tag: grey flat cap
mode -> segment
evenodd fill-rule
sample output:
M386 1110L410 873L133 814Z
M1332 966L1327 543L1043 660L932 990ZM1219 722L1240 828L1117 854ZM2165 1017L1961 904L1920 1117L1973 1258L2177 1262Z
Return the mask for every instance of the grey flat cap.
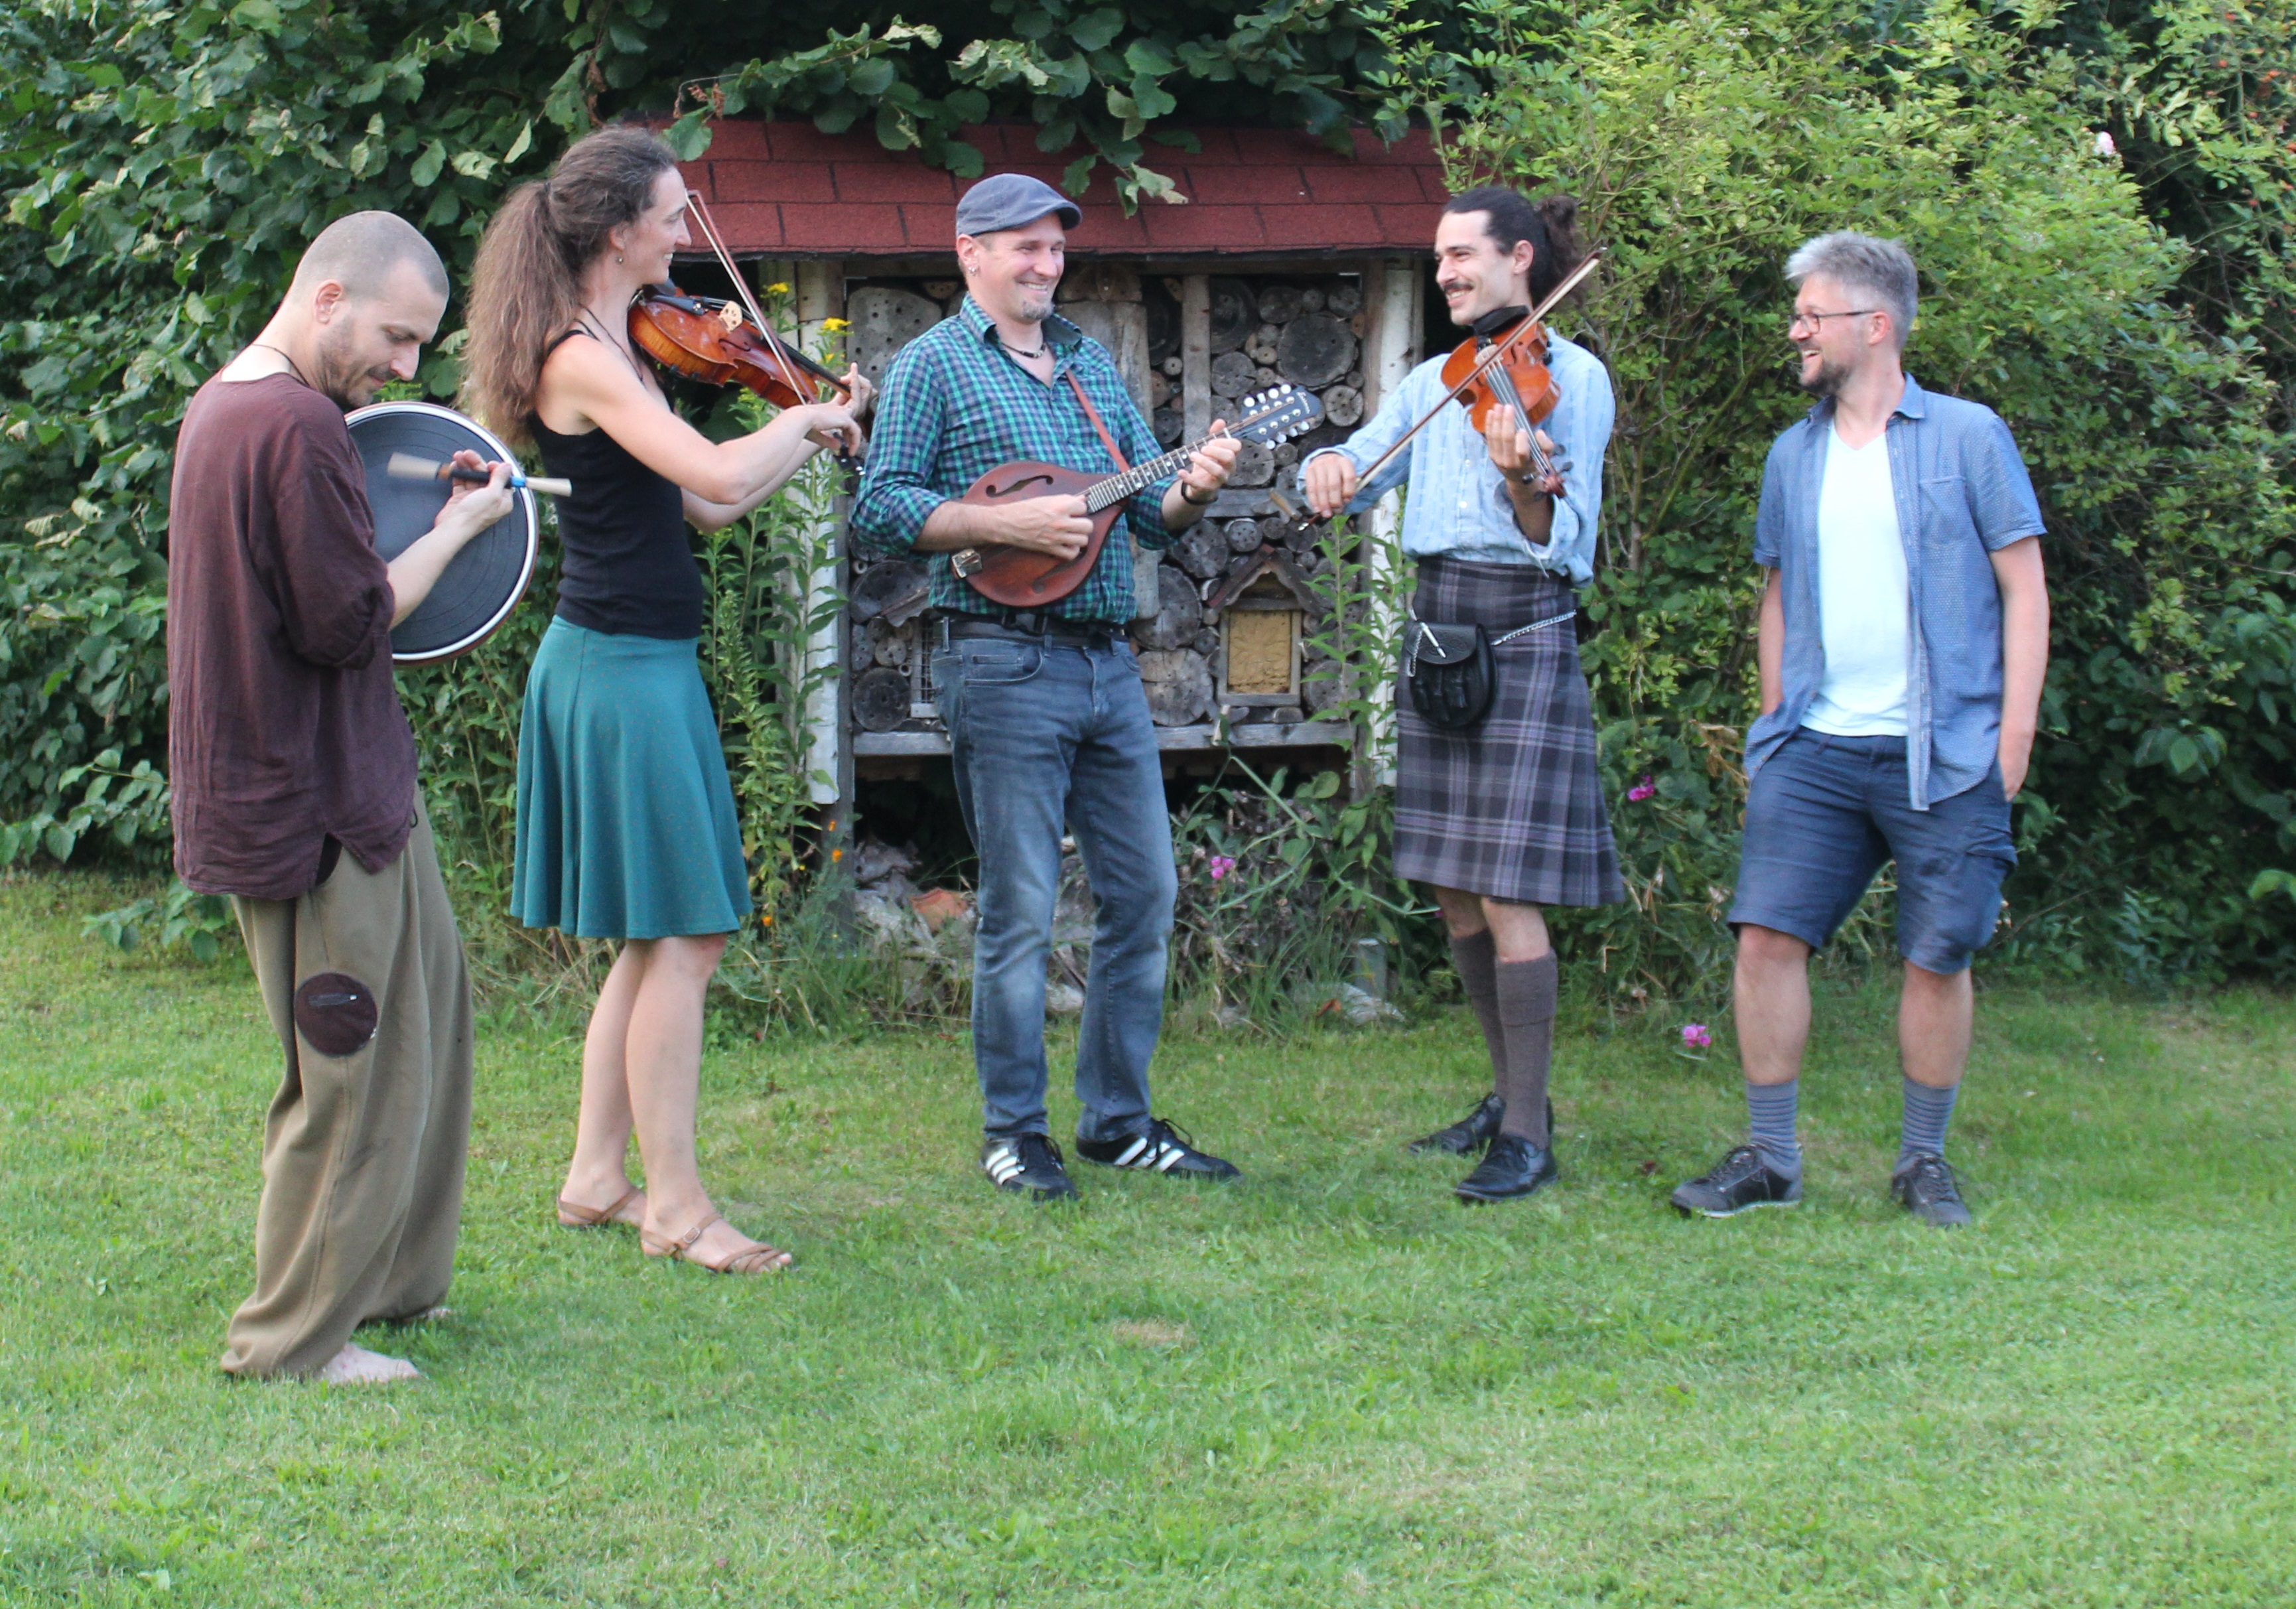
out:
M973 185L958 202L955 217L956 233L975 237L1026 226L1049 214L1057 213L1064 228L1073 228L1081 221L1081 211L1073 201L1040 179L1016 172L988 176Z

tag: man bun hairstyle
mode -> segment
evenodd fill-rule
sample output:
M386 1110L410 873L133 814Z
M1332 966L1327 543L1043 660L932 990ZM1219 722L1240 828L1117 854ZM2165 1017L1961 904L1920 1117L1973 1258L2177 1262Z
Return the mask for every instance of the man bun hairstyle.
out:
M528 443L542 367L551 342L574 324L582 306L582 278L592 263L611 248L610 232L636 220L649 203L660 173L676 168L676 154L658 135L641 127L617 126L597 130L570 145L547 177L518 186L489 222L481 239L472 274L461 402L465 409L513 445Z
M1833 279L1857 302L1869 302L1889 315L1896 345L1902 350L1914 323L1917 307L1918 275L1912 255L1901 242L1851 231L1838 231L1817 236L1800 246L1788 259L1785 270L1789 282L1798 289L1809 277L1821 275Z
M1453 197L1444 207L1445 215L1485 214L1487 234L1505 252L1527 239L1535 249L1529 285L1534 301L1543 300L1585 258L1587 250L1576 228L1579 201L1566 194L1550 194L1534 201L1509 186L1492 185L1475 187Z
M381 292L402 265L412 264L422 274L427 287L443 301L450 291L447 270L437 250L415 226L388 210L365 210L346 215L325 226L306 249L299 261L291 283L294 294L308 293L324 283L334 282L354 300L365 300Z

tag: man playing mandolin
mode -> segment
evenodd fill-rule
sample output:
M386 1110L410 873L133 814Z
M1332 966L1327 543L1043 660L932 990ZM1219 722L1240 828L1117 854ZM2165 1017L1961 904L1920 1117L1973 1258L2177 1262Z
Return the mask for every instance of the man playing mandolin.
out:
M1064 831L1073 833L1098 902L1076 1071L1081 1155L1103 1165L1225 1180L1238 1170L1195 1147L1151 1110L1146 1069L1159 1036L1176 877L1157 743L1126 625L1134 617L1132 543L1163 548L1210 504L1237 460L1234 439L1208 439L1175 477L1152 480L1128 498L1079 584L1034 609L996 605L956 572L1004 546L1069 561L1085 553L1095 529L1085 497L1048 495L989 504L959 499L987 472L1020 458L1111 476L1160 452L1106 350L1052 309L1078 208L1041 180L1004 173L975 184L957 205L955 245L969 294L957 313L906 346L887 374L868 469L850 517L854 536L889 553L927 553L947 639L932 662L962 810L980 861L972 1005L976 1062L986 1108L982 1170L999 1189L1049 1201L1077 1194L1048 1128L1044 1030L1046 973Z
M1408 479L1402 546L1419 562L1412 624L1480 628L1490 648L1490 704L1472 725L1439 725L1415 708L1410 686L1399 687L1396 867L1404 877L1431 884L1445 917L1456 970L1483 1030L1496 1085L1468 1117L1412 1147L1485 1156L1455 1192L1470 1203L1526 1197L1555 1178L1547 1087L1559 977L1541 907L1612 903L1623 893L1601 789L1587 691L1576 651L1574 587L1591 579L1603 457L1615 411L1606 369L1584 348L1549 333L1543 362L1558 397L1542 428L1506 391L1479 433L1466 408L1445 400L1447 354L1418 365L1348 443L1311 456L1302 466L1302 487L1318 515L1364 508ZM1576 201L1555 196L1534 204L1512 190L1492 185L1465 192L1447 203L1436 233L1437 280L1456 324L1475 331L1475 341L1503 340L1532 305L1556 290L1584 255L1572 235ZM1423 420L1406 458L1391 452ZM1517 363L1513 369L1535 390L1536 367Z

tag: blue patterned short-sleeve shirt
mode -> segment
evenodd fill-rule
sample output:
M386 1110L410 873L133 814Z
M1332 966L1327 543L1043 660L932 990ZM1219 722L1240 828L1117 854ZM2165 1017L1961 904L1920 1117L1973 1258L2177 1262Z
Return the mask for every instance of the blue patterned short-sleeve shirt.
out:
M1918 810L1975 786L1988 775L1997 755L2004 684L2002 606L1990 554L2044 529L2040 508L2011 433L1998 415L1981 404L1925 391L1907 374L1902 397L1885 428L1892 488L1909 585L1907 751L1910 803ZM1777 439L1767 461L1753 542L1756 562L1780 571L1784 624L1781 704L1752 726L1746 739L1746 770L1751 776L1800 727L1824 678L1824 661L1819 617L1817 512L1835 404L1828 398Z

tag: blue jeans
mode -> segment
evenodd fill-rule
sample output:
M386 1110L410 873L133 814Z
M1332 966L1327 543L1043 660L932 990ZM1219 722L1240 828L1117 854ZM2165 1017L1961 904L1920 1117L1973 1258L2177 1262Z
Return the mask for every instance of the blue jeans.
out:
M1739 877L1728 923L1767 927L1821 948L1854 910L1880 866L1894 858L1898 868L1898 948L1904 959L1933 973L1958 973L1989 940L1997 921L2003 881L2016 861L2008 807L1997 764L1979 784L1917 812L1909 802L1905 738L1843 737L1801 727L1761 765L1750 789Z
M933 661L940 714L951 735L956 792L980 863L972 1022L988 1136L1048 1133L1044 1035L1047 965L1065 829L1075 837L1097 905L1076 1071L1080 1139L1103 1142L1143 1132L1151 1122L1147 1069L1159 1037L1177 881L1157 742L1132 647L1119 638L1094 648L976 637L955 641Z

